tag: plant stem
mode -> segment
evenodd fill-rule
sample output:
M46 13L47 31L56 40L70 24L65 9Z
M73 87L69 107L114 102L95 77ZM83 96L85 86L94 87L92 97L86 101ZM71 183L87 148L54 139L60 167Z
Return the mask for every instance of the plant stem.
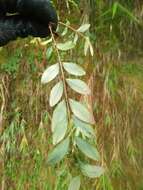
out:
M63 82L64 93L66 104L68 116L68 120L70 123L70 111L69 100L67 90L66 79L65 78L63 66L60 55L58 50L56 41L53 34L51 26L49 25L50 32L51 34L55 49L56 52L58 57L58 61L61 73L61 79Z
M60 24L64 26L65 26L79 35L84 38L86 38L82 33L73 28L73 27L66 24L62 22L59 22L59 24Z

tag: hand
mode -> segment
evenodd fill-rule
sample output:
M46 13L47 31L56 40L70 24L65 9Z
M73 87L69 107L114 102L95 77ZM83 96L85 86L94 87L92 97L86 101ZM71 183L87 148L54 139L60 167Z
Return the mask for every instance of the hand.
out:
M2 46L8 43L9 41L14 40L18 37L24 38L30 35L34 37L46 37L50 35L50 31L48 27L51 22L52 24L52 30L55 31L57 27L57 23L58 21L56 12L51 3L49 0L5 0L4 2L0 1L0 13L1 11L0 18L0 46ZM7 13L16 13L19 15L11 16L6 16Z

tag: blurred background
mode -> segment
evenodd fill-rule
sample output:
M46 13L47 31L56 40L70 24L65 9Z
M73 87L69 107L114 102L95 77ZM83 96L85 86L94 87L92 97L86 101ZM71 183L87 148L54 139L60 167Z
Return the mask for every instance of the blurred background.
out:
M83 177L81 190L143 190L143 1L139 0L86 0L66 0L60 1L53 1L59 16L61 22L70 24L75 29L79 28L82 23L90 23L90 30L86 35L90 38L94 51L93 57L89 53L84 57L84 43L82 38L75 48L67 53L62 53L61 57L65 60L72 60L83 67L87 71L86 80L92 91L92 96L88 97L78 97L86 100L92 109L96 123L94 128L97 138L97 143L99 151L101 155L101 163L106 169L105 174L97 179L90 179ZM68 186L71 174L77 174L77 170L73 166L74 160L70 155L59 165L54 168L47 167L45 160L47 159L48 151L52 146L50 124L52 111L48 102L51 85L41 85L41 76L44 70L50 65L54 64L57 60L56 55L52 50L52 46L48 39L39 40L30 37L25 39L18 39L17 41L11 42L5 47L0 48L0 190L66 190ZM65 41L72 38L75 32L68 30L65 32L66 27L59 23L57 42Z

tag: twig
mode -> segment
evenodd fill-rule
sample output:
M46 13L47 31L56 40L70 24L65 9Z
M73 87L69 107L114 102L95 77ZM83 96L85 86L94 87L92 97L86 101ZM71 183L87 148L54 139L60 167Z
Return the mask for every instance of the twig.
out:
M2 125L3 115L5 104L5 98L3 90L3 87L0 83L0 89L1 93L2 103L0 111L0 134L2 130Z
M2 84L0 84L0 89L1 93L2 103L0 113L0 134L2 133L3 127L2 129L3 126L3 122L2 124L3 119L3 115L5 104L5 99L4 92ZM4 170L5 164L5 143L3 143L2 147L3 145L3 159L2 166ZM5 190L5 174L3 174L1 185L1 190Z
M61 79L63 82L64 93L66 104L68 116L68 121L70 121L70 111L69 100L68 96L67 89L66 81L64 73L63 66L60 55L58 50L56 41L53 34L51 25L49 25L49 28L51 35L54 45L55 49L56 52L58 57L58 61L61 73Z
M73 28L73 27L66 24L62 22L57 22L60 24L64 26L65 26L79 35L84 38L86 38L82 33Z

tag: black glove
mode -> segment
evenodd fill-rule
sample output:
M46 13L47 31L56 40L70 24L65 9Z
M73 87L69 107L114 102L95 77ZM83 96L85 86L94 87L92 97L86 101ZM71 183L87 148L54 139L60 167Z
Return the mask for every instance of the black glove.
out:
M9 41L14 40L18 37L22 37L22 38L26 37L30 35L36 37L45 37L49 35L50 35L49 24L51 23L52 28L53 32L56 30L58 21L56 12L51 3L49 0L0 0L0 46L2 46L8 43ZM7 13L18 13L18 15L12 16L6 16Z

